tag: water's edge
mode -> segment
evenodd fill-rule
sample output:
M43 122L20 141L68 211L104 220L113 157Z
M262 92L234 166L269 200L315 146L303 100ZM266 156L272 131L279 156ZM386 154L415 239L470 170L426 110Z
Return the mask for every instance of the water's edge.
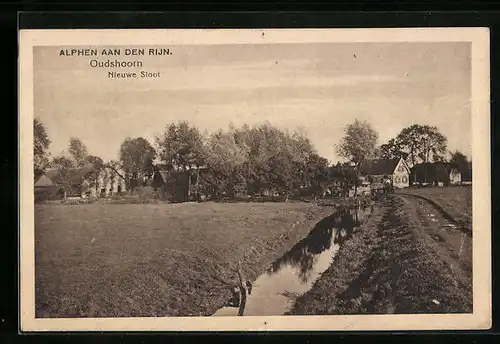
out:
M300 241L279 259L272 263L270 267L255 280L252 284L251 292L247 296L243 315L255 315L259 316L282 315L292 307L297 296L301 295L311 289L314 283L329 266L333 263L333 259L341 246L349 237L354 228L358 227L370 213L371 207L365 208L354 208L337 210L331 215L324 218L318 222L305 238ZM236 292L234 296L225 306L218 309L212 316L237 316L239 308L239 297Z

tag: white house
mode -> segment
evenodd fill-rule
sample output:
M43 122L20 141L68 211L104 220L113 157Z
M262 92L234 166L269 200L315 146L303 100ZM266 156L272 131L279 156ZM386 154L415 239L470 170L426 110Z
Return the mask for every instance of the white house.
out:
M124 173L118 169L106 167L100 169L91 164L84 167L69 169L64 177L58 169L50 170L43 174L35 183L35 192L46 192L50 190L53 195L72 197L91 198L106 197L126 191L126 183L123 177Z
M368 160L361 164L360 169L360 174L372 182L381 183L384 178L389 178L395 188L402 188L409 187L410 179L410 169L402 158L398 159L384 159Z

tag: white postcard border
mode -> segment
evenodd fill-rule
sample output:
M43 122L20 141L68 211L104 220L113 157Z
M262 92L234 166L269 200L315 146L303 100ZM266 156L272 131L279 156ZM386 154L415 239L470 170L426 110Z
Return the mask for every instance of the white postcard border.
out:
M21 331L257 331L372 330L436 330L489 329L491 325L491 249L490 96L490 77L489 30L485 28L406 28L402 29L175 29L66 30L19 30L19 149L20 287L20 309ZM35 319L34 210L33 144L33 46L121 45L228 44L352 42L471 42L472 56L472 108L473 194L473 314L417 315L361 315L303 316L192 317L124 318L103 318Z

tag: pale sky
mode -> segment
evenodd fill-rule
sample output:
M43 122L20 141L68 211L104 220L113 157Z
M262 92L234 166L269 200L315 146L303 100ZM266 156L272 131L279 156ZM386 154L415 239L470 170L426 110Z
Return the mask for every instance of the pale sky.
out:
M144 137L153 144L155 135L161 132L166 125L179 120L187 120L202 131L212 132L220 128L227 128L231 122L237 126L247 123L251 125L267 121L275 125L292 130L299 128L304 129L320 154L334 163L338 158L333 146L342 138L344 127L355 119L368 120L379 133L379 143L384 143L398 134L401 129L412 124L435 125L448 139L448 150L458 149L471 157L471 118L470 95L471 73L470 43L336 43L169 46L173 54L169 56L117 56L113 57L97 56L98 60L143 60L143 68L134 69L161 73L161 78L149 80L109 80L106 68L90 68L89 61L94 57L71 57L59 56L60 47L35 47L34 52L34 113L46 126L51 142L50 152L54 155L66 150L71 136L79 137L87 146L90 154L99 156L105 160L117 159L121 142L127 137Z

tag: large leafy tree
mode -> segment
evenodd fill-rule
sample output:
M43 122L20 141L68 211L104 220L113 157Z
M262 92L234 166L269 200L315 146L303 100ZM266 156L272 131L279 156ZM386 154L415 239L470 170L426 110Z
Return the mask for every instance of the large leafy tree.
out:
M344 194L348 192L349 188L353 186L358 182L356 172L350 165L349 163L343 163L339 162L335 165L330 168L329 179L331 182L335 182L339 183L340 188Z
M408 155L403 149L401 146L400 142L393 138L394 139L390 139L387 143L383 144L379 147L379 154L380 158L385 159L403 158L405 160L407 159Z
M92 155L88 155L85 159L85 161L87 164L91 164L95 166L97 170L99 170L103 168L105 164L104 165L104 161L100 157Z
M248 161L246 173L248 186L251 192L258 193L268 189L273 189L281 193L287 194L291 188L305 183L305 170L308 157L316 153L312 144L305 134L300 132L290 133L288 131L277 128L268 123L265 123L251 128L244 126L236 132L236 136L241 140L245 141L248 148Z
M33 123L34 131L34 170L35 180L41 175L43 174L49 164L49 157L48 150L51 142L48 136L47 131L45 126L39 119L35 118Z
M205 154L203 142L203 137L197 127L192 126L186 121L180 121L182 122L169 124L162 133L156 137L156 141L158 148L159 156L160 160L172 168L187 171L192 168L198 166L202 166L205 162Z
M167 126L161 134L156 137L159 159L173 170L184 171L186 182L185 194L189 197L191 186L190 170L194 167L198 169L206 163L206 155L203 137L198 128L191 125L186 121L182 121L177 123L173 123Z
M126 138L121 145L120 150L120 161L128 184L131 189L134 189L144 177L150 177L153 172L153 162L156 156L156 151L148 141L141 137L136 138Z
M328 187L329 181L329 171L328 160L322 157L317 154L313 154L308 157L306 164L306 173L305 178L311 186L314 195L322 195Z
M292 133L274 126L269 123L265 123L252 127L245 125L239 128L230 125L229 130L220 130L210 136L206 143L206 163L211 172L205 176L205 182L209 184L214 193L225 193L231 196L238 192L244 191L250 194L260 194L265 191L274 191L287 196L292 189L307 182L309 158L315 154L315 150L312 144L305 134L297 132Z
M285 195L287 198L293 188L297 186L296 179L294 174L295 170L295 165L290 154L286 151L282 151L269 159L267 165L267 171L268 175L269 185L273 190L278 192L281 195Z
M80 167L84 166L87 162L88 152L86 145L79 139L75 137L71 137L70 140L68 152L72 157L74 161L74 163L76 167Z
M446 152L447 144L447 140L445 136L440 133L437 127L433 126L416 124L405 128L399 133L395 140L399 148L406 154L409 165L412 166L420 162L428 163L434 161L439 161Z
M471 163L468 159L466 155L461 152L457 150L455 152L451 152L451 156L450 163L451 163L457 166L461 173L469 178L470 178L469 174L471 173L470 171Z
M365 121L360 121L356 119L354 122L345 127L345 135L337 146L337 150L340 156L344 158L353 164L356 174L356 181L359 177L359 168L363 161L374 157L377 152L377 146L378 134L372 126L371 124ZM355 193L356 191L357 183L355 183Z
M70 187L69 176L69 171L76 166L73 160L65 156L61 155L53 158L50 164L50 166L58 171L60 179L58 183L63 187L64 197L65 199L68 191Z
M290 146L289 148L292 154L292 159L296 162L303 164L309 163L312 156L312 160L320 158L318 157L317 152L312 143L305 133L301 132L294 132L288 139ZM321 161L324 162L324 160Z
M209 182L214 193L220 196L226 192L233 196L238 190L238 186L244 185L245 181L243 175L243 165L247 160L248 147L243 142L237 143L236 137L234 128L227 132L220 130L212 134L207 141L205 150L206 156L205 162L211 171Z
M100 157L92 155L89 155L85 157L85 164L90 164L94 166L94 172L88 175L87 177L91 187L94 187L96 190L96 195L98 192L97 188L98 186L98 179L100 172L104 169L106 164L104 162Z
M467 156L461 152L457 150L454 152L450 152L451 157L450 162L459 166L467 166L468 162Z

